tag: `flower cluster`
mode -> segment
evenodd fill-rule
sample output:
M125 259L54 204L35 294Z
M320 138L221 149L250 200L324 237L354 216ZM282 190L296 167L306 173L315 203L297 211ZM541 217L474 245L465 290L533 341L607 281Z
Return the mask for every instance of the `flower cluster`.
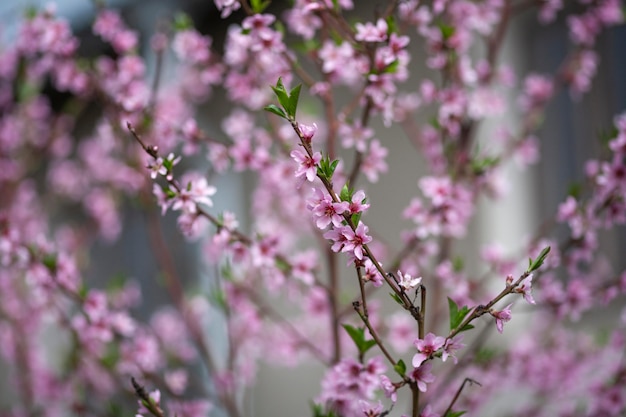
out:
M564 196L552 219L527 236L507 236L520 247L485 246L473 229L475 216L488 202L520 191L508 185L509 161L524 169L539 161L545 113L564 88L577 100L591 89L602 58L601 33L625 21L620 0L540 1L469 0L393 1L372 10L351 0L296 0L278 15L268 1L214 0L218 13L229 24L224 34L200 32L185 14L164 22L150 39L127 25L122 12L98 5L91 27L95 47L87 47L52 6L28 12L12 40L0 49L0 354L15 393L3 405L4 415L133 414L146 417L226 415L237 417L250 408L243 393L257 381L260 362L283 367L315 362L325 369L319 395L304 392L316 417L406 415L428 417L488 413L499 396L514 391L525 400L507 404L501 415L620 416L626 411L625 316L605 325L602 333L585 322L595 311L620 308L626 289L624 265L610 266L604 235L626 224L626 114L619 115L603 137L602 152L585 164L585 182ZM571 46L558 68L508 66L502 53L511 22L533 15L544 25L562 21ZM183 244L160 228L171 219L191 245L187 251L203 261L182 264ZM94 262L102 245L115 245L125 253L113 262ZM406 205L403 215L409 224L397 235L395 206L377 198L377 188L391 202ZM485 344L487 331L515 337L515 342L495 349ZM139 220L145 219L148 239L133 239L133 254L124 246ZM230 207L228 190L244 188L249 207ZM509 323L523 320L517 309L529 311L522 336ZM417 152L400 156L402 133ZM209 106L220 107L221 122L204 117ZM464 337L475 330L479 336L465 346ZM413 84L415 70L428 70ZM117 273L129 261L136 267ZM469 236L469 249L459 246Z

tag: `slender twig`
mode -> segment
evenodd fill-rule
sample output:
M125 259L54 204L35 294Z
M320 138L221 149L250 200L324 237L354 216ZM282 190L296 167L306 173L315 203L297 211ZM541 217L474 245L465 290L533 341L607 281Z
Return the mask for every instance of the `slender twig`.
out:
M137 382L134 377L131 377L131 382L134 390L137 396L141 401L143 405L150 413L156 417L164 417L163 410L159 406L149 395L146 391L144 387Z
M465 378L452 400L448 407L443 414L443 416L445 416L452 411L452 408L458 399L461 393L465 386L468 382L471 384L476 384L480 386L482 386L480 383L470 378Z

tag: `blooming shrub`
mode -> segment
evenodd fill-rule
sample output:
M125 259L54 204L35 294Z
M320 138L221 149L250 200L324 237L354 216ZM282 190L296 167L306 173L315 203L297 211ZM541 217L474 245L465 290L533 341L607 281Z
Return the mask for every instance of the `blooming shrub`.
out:
M148 77L146 60L137 53L142 40L114 9L99 8L91 29L111 53L89 58L79 55L79 40L52 8L27 13L15 41L0 50L0 347L11 391L1 415L107 415L202 416L222 411L233 417L247 413L242 393L255 382L260 360L287 366L313 360L326 368L318 393L311 393L312 408L303 403L302 416L436 416L485 415L504 393L515 393L505 414L519 416L621 416L626 412L625 319L615 320L601 335L577 325L581 318L625 297L626 272L602 268L601 232L626 223L626 114L618 115L605 139L604 154L586 164L586 184L567 195L547 226L521 241L519 254L506 258L493 247L483 248L484 277L462 267L453 242L465 238L481 198L507 198L498 192L509 159L527 168L539 159L539 132L546 106L561 89L577 98L589 91L600 58L593 45L604 28L623 23L623 5L617 0L581 0L565 7L561 0L524 1L482 0L388 1L370 15L357 15L352 0L298 0L282 14L267 13L268 1L214 1L223 19L232 19L220 56L210 36L195 31L190 19L181 15L149 40L158 68ZM120 238L124 203L132 200L150 217L173 212L182 235L201 244L207 267L218 271L207 297L187 294L157 222L151 222L153 250L171 301L144 321L132 311L141 301L141 290L132 279L106 288L94 287L86 277L88 249L98 241L113 242ZM517 73L500 58L504 35L513 19L531 14L547 25L564 15L572 48L557 73ZM400 238L402 248L395 251L379 238L368 220L369 194L383 174L396 169L415 180L416 190L396 190L414 195L403 213L387 213L410 223ZM254 173L248 213L250 226L244 229L233 211L215 212L213 205L223 191L214 186L216 175ZM386 162L391 141L374 121L403 128L427 174ZM508 348L493 348L485 340L489 331L505 332L519 309L530 313L524 329ZM199 105L229 106L218 138L203 131ZM210 309L224 324L225 355L219 355L205 324ZM163 55L170 50L176 58L176 78L162 79ZM194 155L205 159L210 172L185 171L182 161ZM487 120L502 127L498 138L482 138L478 127ZM410 77L418 63L427 66L430 76L415 83ZM224 90L227 103L217 103L211 92ZM197 369L202 364L211 382L203 385ZM504 113L518 116L519 126L508 126ZM345 264L350 271L350 283L339 279ZM418 124L417 113L425 114L431 122ZM567 236L554 232L558 224L567 228ZM286 304L288 316L276 304Z

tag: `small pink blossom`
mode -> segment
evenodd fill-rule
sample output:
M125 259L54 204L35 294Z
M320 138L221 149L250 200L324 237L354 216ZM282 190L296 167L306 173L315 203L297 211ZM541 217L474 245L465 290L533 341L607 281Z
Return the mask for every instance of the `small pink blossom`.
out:
M350 201L348 210L351 215L361 213L367 210L370 206L370 204L365 203L366 199L365 192L362 190L358 190L360 191L355 192Z
M463 334L460 334L451 339L446 339L445 343L443 347L442 356L442 361L444 362L449 358L447 357L452 357L455 364L457 364L458 360L455 354L457 350L462 348L466 345L462 341L464 337Z
M396 388L391 381L386 375L382 374L380 376L380 385L384 392L386 397L391 399L391 401L395 403L397 401L397 397Z
M317 173L317 167L322 157L320 152L315 152L312 157L303 152L299 150L293 150L290 155L299 165L294 176L300 180L300 185L305 179L311 183L316 177Z
M510 308L513 304L510 304L500 311L493 310L489 312L496 320L496 325L497 329L501 334L503 331L503 327L504 323L510 321L512 316Z
M431 371L432 369L432 363L427 363L415 368L411 374L411 377L417 382L418 388L421 392L427 392L427 384L434 382L435 378Z
M342 252L352 252L358 260L362 260L364 255L363 250L364 250L363 246L371 242L373 238L367 234L369 229L363 222L359 221L358 225L354 231L349 227L343 229L342 234L346 237L346 242L342 248Z
M413 366L416 368L420 367L424 361L431 357L434 353L444 346L445 342L445 338L436 335L432 333L428 333L424 339L417 339L413 342L418 351L413 357L412 362Z
M304 124L302 123L298 123L298 127L301 134L304 140L308 141L306 142L311 142L313 136L317 133L318 127L316 123L314 123L311 125Z
M529 274L526 278L523 279L515 291L518 293L522 293L524 298L527 302L531 304L535 304L535 300L534 300L531 292L532 288L532 284L533 274Z
M316 193L318 192L324 195L317 205L312 208L312 212L316 219L317 228L324 229L331 223L336 227L342 226L344 221L343 213L347 212L349 209L349 202L334 202L329 195L325 194L320 190L316 189Z
M371 21L364 24L360 23L356 23L355 27L357 32L354 38L358 41L369 42L381 42L386 40L387 36L388 26L386 21L382 19L378 19L375 26Z
M377 268L369 258L366 258L363 263L364 270L362 278L364 282L371 282L374 287L381 287L383 284L383 278Z

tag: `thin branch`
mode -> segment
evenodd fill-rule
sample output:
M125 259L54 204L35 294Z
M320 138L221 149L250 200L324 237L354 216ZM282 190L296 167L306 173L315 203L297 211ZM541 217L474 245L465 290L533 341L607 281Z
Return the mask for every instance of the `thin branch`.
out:
M443 416L445 416L452 411L452 408L458 399L461 393L465 386L468 382L471 384L476 384L480 386L482 386L480 383L470 378L465 378L452 400L448 407L443 414Z

